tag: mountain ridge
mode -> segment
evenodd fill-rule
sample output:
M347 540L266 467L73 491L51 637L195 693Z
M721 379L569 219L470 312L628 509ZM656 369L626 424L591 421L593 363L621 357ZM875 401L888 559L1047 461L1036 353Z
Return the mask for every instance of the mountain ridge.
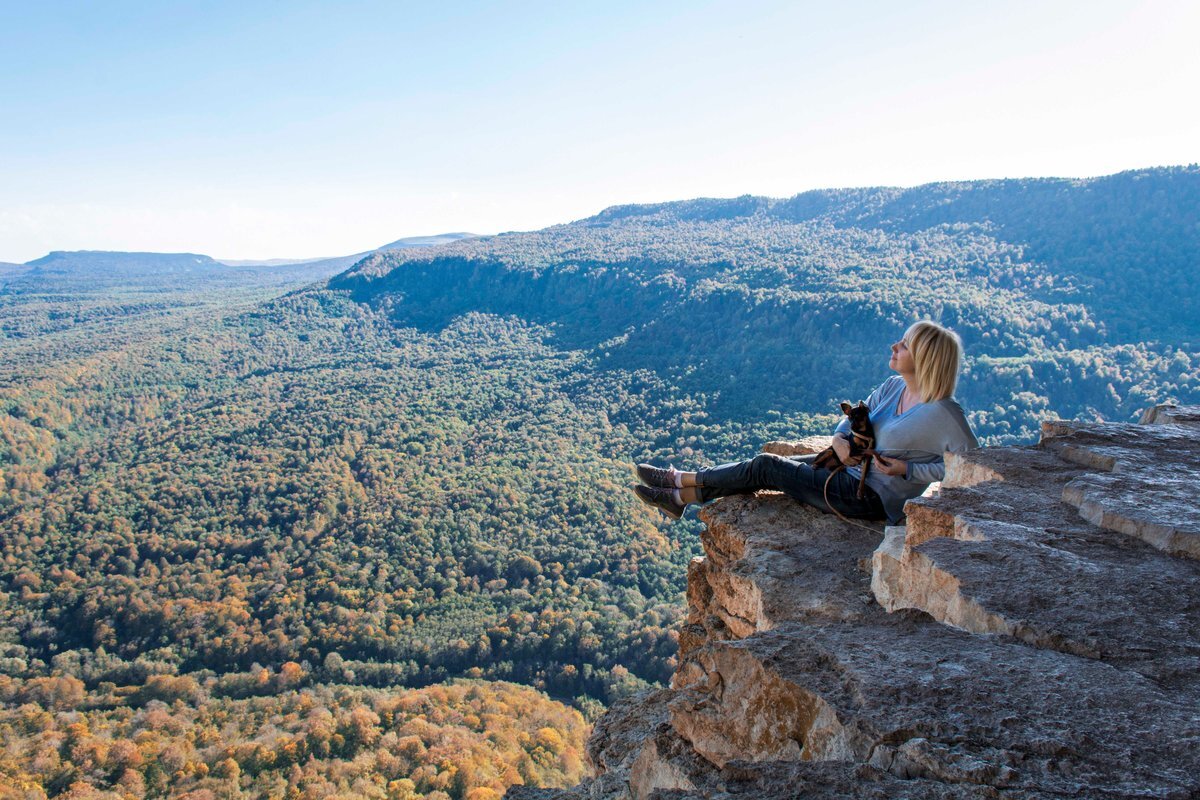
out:
M221 264L207 255L186 252L174 253L163 253L148 251L79 250L75 251L55 250L40 258L27 262L25 266L40 268L54 267L65 262L72 267L76 265L71 262L85 261L94 266L109 268L120 266L130 266L129 262L133 261L133 266L142 266L149 262L182 266L202 265L207 267Z
M222 259L199 253L86 249L74 250L52 250L42 257L21 263L0 262L0 268L43 267L74 259L85 258L107 265L134 257L140 260L192 262L199 264L217 264L233 267L292 266L352 258L359 258L375 252L416 247L433 247L465 239L478 238L479 234L464 232L449 232L440 234L403 237L376 248L345 256L326 256L303 258L247 259Z
M1200 177L1200 164L1193 164L1139 168L1106 175L1081 178L1060 177L1001 178L949 181L934 181L910 187L888 186L844 187L811 189L788 197L777 197L747 194L729 198L703 197L643 204L620 204L607 207L596 214L566 224L587 224L637 216L652 216L677 210L690 212L676 215L676 219L709 219L762 214L792 221L800 221L821 216L826 212L820 201L845 203L849 200L861 203L884 201L895 202L905 198L918 198L959 191L989 191L1009 189L1029 190L1071 188L1087 188L1112 182L1133 181L1152 176ZM731 214L716 214L723 208L735 213Z
M1036 419L1054 412L1067 416L1130 419L1149 403L1195 397L1193 343L1200 340L1200 289L1191 278L1200 248L1200 166L1131 171L1095 179L1051 179L937 183L911 189L820 190L778 200L751 197L612 207L595 216L531 232L513 232L453 243L437 250L374 253L328 281L327 286L388 313L398 325L438 331L459 315L476 312L511 315L553 327L561 347L583 350L609 368L647 369L694 395L707 394L722 417L831 408L848 393L865 397L881 376L868 368L909 323L922 316L937 319L962 334L969 355L960 392L964 402L982 411L975 421L988 434L1026 442L1037 436Z
M150 251L56 250L22 265L0 266L0 281L8 292L54 291L65 288L74 291L101 291L119 286L127 290L140 291L186 288L195 290L212 281L223 284L276 286L293 284L298 285L325 280L371 254L409 248L429 248L473 237L474 233L452 233L401 238L375 249L345 256L307 259L221 260L199 253L162 253Z

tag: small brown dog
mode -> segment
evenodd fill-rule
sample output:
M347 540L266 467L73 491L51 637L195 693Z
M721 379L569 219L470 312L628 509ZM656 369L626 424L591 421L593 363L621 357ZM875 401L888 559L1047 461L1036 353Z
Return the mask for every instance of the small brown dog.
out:
M862 499L865 491L866 480L874 452L874 431L869 417L870 409L862 402L852 407L848 402L843 402L839 405L850 421L850 457L861 456L861 476L857 496ZM814 467L834 470L845 468L833 448L830 447L820 453L813 462Z

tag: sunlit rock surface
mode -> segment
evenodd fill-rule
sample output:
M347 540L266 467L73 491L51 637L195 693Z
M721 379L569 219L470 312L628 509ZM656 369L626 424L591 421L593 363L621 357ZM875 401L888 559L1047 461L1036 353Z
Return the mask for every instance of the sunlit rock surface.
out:
M509 796L531 798L717 798L1200 797L1200 501L1199 408L1161 407L1146 412L1143 425L1047 422L1040 445L950 455L941 489L908 504L908 527L853 526L772 493L722 499L703 509L705 553L689 568L689 614L671 687L617 704L597 725L588 748L597 777L573 789L555 792L514 788ZM820 450L822 441L768 447L784 455Z

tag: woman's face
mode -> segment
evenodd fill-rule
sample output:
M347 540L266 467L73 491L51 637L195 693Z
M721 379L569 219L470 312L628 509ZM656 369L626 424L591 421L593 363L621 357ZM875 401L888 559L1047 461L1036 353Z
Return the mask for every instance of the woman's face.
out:
M915 365L907 343L903 338L891 345L891 356L889 362L889 367L895 371L902 374L915 374Z

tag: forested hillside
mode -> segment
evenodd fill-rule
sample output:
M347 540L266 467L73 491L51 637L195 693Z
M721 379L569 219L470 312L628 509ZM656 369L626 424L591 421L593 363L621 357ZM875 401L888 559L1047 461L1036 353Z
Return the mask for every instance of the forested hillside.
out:
M0 386L0 546L0 774L55 794L73 785L144 787L149 797L201 789L249 797L278 784L315 798L353 786L356 796L484 797L514 782L565 784L578 780L584 720L561 700L592 716L609 700L664 678L672 667L683 577L694 543L670 536L626 491L626 457L645 438L607 420L607 409L626 405L627 384L592 381L580 355L548 347L546 330L517 320L471 314L434 335L395 327L382 315L325 289L302 290L262 303L254 292L222 286L140 300L123 293L70 296L61 286L0 297L5 321ZM438 713L438 730L389 721L381 710L421 688ZM478 711L461 713L441 706L453 679L475 680ZM519 713L493 699L516 691L496 679L526 683ZM321 745L306 731L316 714L328 741ZM340 731L367 718L370 736Z
M114 254L63 254L12 271L0 285L0 781L30 796L210 796L490 798L515 781L562 785L578 778L585 721L616 697L665 679L673 667L687 563L698 551L694 518L675 525L633 501L629 462L647 459L693 466L752 454L763 441L828 431L837 399L862 397L886 375L888 346L913 319L932 315L962 332L970 358L959 395L979 433L994 442L1032 440L1043 416L1128 418L1152 402L1200 400L1194 270L1200 249L1200 169L1147 170L1088 181L1006 181L807 193L787 200L745 198L620 207L568 225L370 256L326 284L309 285L311 266L234 268L191 255L113 262Z
M1197 397L1200 288L1193 278L1200 249L1200 167L1144 170L1090 180L1045 179L936 184L910 189L817 190L785 200L749 197L611 208L595 217L541 231L489 237L426 253L376 254L330 283L389 312L399 323L435 330L466 309L512 314L554 326L560 345L585 350L610 369L648 369L689 395L707 397L706 410L733 420L830 408L838 397L862 397L885 376L887 347L911 320L928 315L956 328L964 338L970 361L959 394L980 433L994 441L1027 441L1036 435L1038 418L1051 415L1128 419L1153 401Z

